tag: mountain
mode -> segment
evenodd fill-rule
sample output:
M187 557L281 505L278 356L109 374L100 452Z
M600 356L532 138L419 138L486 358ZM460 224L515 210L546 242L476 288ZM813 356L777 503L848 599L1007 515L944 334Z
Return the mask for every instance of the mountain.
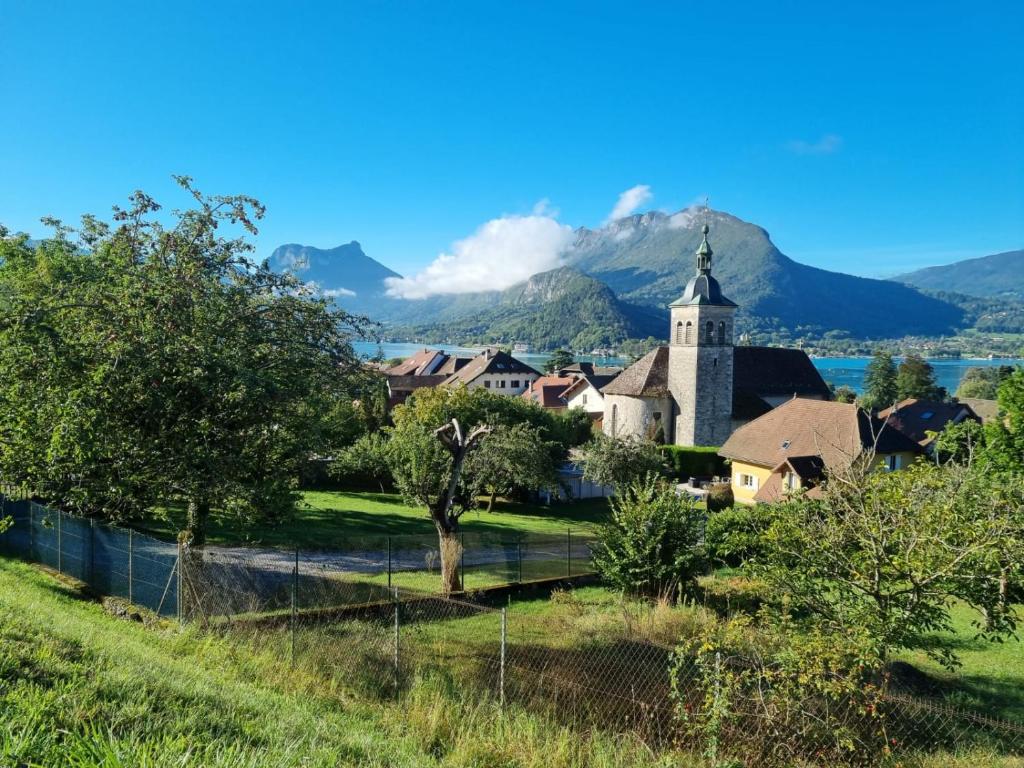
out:
M538 348L566 347L576 349L616 346L626 339L662 335L667 323L660 313L632 306L620 301L605 284L572 268L563 267L535 275L523 282L501 291L465 294L432 303L432 312L428 314L419 309L415 316L423 320L405 324L399 331L417 338L440 340L453 338L462 341L498 342L523 342Z
M925 268L892 279L922 289L933 291L946 291L980 297L993 297L1024 301L1024 250L1015 250L957 262L951 264Z
M764 229L723 212L709 211L706 215L710 229L709 240L714 251L713 271L726 295L740 305L738 323L741 330L785 330L816 335L836 330L861 338L889 338L910 335L939 335L954 332L964 322L964 311L956 305L895 282L857 277L800 264L780 252ZM691 208L672 214L652 212L625 217L597 230L581 228L567 263L608 285L624 301L660 310L680 295L695 267L693 254L700 242L705 213Z
M282 245L274 250L269 259L269 266L276 271L290 271L306 283L314 283L348 310L356 313L371 312L381 300L385 300L385 277L401 277L398 273L366 255L357 241L329 249L323 249L297 244Z

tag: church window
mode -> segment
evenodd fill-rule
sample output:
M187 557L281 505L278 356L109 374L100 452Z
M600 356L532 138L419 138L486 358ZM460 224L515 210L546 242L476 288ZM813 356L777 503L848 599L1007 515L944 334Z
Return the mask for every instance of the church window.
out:
M718 344L723 345L726 343L726 325L724 321L719 323L718 334Z
M676 326L675 343L679 344L683 343L683 325L681 321L677 322Z
M654 421L660 421L662 415L661 412L653 412L652 416Z
M612 405L611 426L611 434L613 437L616 435L617 425L617 405Z
M714 325L713 321L708 321L706 325L706 343L710 344L714 344Z
M687 321L685 328L685 344L693 344L693 322Z

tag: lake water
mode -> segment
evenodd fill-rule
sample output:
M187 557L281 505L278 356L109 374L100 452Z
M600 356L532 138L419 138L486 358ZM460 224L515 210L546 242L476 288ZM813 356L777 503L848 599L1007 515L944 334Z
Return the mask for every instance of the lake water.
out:
M830 358L813 358L812 361L826 381L837 386L846 385L862 393L866 367L871 358L856 357ZM1021 365L1021 359L956 359L935 359L929 360L935 371L937 383L951 392L955 391L968 368L975 367L1007 365ZM442 349L448 352L470 355L478 353L482 348L472 348L406 343L387 343L379 345L371 342L357 342L353 345L360 356L371 357L382 349L385 358L408 357L425 346ZM548 354L521 353L515 355L518 359L540 370L548 358ZM579 359L606 365L622 365L623 360L615 358L592 358L584 356Z

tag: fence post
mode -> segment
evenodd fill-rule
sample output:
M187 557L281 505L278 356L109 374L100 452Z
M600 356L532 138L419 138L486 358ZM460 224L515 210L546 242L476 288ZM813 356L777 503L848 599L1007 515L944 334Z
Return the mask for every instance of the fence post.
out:
M128 528L128 600L130 604L133 603L133 530Z
M291 596L290 640L291 662L292 667L295 667L296 655L296 645L295 636L297 609L297 600L299 565L299 550L297 546L295 550Z
M394 589L393 646L394 655L393 658L394 680L395 696L398 697L400 692L400 602L397 588Z
M392 544L391 537L387 536L387 565L388 569L387 574L387 580L388 590L390 591L392 587Z
M467 583L468 579L465 567L465 547L464 532L460 536L460 547L461 551L460 556L460 564L462 588L463 593L467 591Z
M505 675L507 642L507 610L504 606L501 610L501 627L500 650L500 672L499 681L500 703L503 708L505 704Z
M34 562L36 559L35 555L34 508L30 501L28 506L29 510L29 559Z
M88 571L89 577L88 581L91 586L95 587L95 519L90 517L89 526L89 560Z
M571 577L571 527L567 531L567 577Z
M522 584L523 580L522 567L522 544L521 539L517 541L517 549L518 571L518 582L516 583Z
M63 513L58 509L57 516L57 568L58 572L62 573L62 523Z
M177 619L180 628L183 624L183 618L184 616L182 603L183 599L183 572L184 564L183 551L184 547L180 537L177 546L177 556L176 607Z

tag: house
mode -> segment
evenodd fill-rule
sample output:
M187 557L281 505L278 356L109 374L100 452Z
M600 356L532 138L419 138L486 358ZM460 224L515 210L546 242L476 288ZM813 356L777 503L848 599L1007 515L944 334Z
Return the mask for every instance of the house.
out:
M422 349L400 363L384 371L388 383L390 407L403 403L414 390L424 387L447 386L462 384L470 388L485 387L499 394L520 395L530 383L540 376L539 372L502 351L491 349L485 350L475 357L462 357L448 354L441 350Z
M930 451L934 440L933 434L941 432L949 424L958 424L966 420L973 420L980 424L982 420L969 405L959 402L951 402L924 400L913 398L908 398L878 413L878 417L913 440L926 451Z
M575 383L577 379L553 375L541 376L541 377L530 383L526 391L522 393L521 397L548 409L563 410L567 408L567 401L562 394Z
M503 351L492 348L488 348L456 370L443 382L442 386L454 386L463 385L469 388L484 387L497 394L508 395L521 395L541 374L536 370Z
M968 406L981 421L984 424L995 422L999 417L999 405L997 400L976 398L958 398L958 401Z
M573 383L561 394L569 408L581 408L595 419L603 418L604 411L604 396L601 389L610 383L622 372L622 368L596 366L591 363L584 362L571 365L558 371L558 375L573 377Z
M734 347L734 316L738 306L723 295L720 285L711 273L712 251L708 241L709 227L704 225L702 241L696 253L697 272L688 282L682 296L670 305L669 345L654 349L601 389L605 399L603 431L610 436L662 437L667 444L721 446L736 428L763 415L793 396L824 401L831 399L830 389L802 350L744 346Z
M731 483L735 501L748 504L776 500L790 491L806 488L809 495L815 494L827 472L847 470L854 461L868 452L874 452L876 465L890 471L905 467L924 451L918 443L880 417L868 413L852 404L801 398L793 398L739 428L725 441L718 454L732 462Z

